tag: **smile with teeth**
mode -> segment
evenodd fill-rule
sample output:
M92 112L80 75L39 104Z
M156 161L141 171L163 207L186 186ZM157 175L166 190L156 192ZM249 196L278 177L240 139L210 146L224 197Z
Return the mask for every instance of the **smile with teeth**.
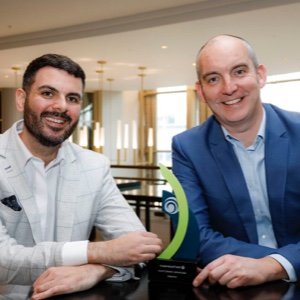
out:
M65 121L56 119L53 118L47 117L46 119L49 121L61 124L65 123L63 122Z
M235 99L230 101L224 102L226 105L232 105L237 103L241 101L241 98L237 99Z

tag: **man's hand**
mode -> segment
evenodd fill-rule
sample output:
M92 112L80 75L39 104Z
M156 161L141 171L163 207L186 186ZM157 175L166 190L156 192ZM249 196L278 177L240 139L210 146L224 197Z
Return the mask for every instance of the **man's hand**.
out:
M200 272L194 280L193 285L197 287L206 281L210 284L218 283L222 285L225 285L229 288L236 288L242 286L256 285L271 281L288 278L286 271L276 260L271 257L266 257L259 259L250 258L231 255L225 255L210 263L203 269Z
M33 300L44 299L57 295L71 293L86 290L94 286L100 281L104 280L111 277L115 274L114 270L108 267L100 265L87 264L87 265L78 266L72 267L53 267L48 269L34 282L33 287L34 292L31 299Z
M92 242L88 244L88 263L96 263L113 265L120 266L127 266L150 260L155 258L157 254L161 252L162 248L162 242L155 233L140 231L135 231L127 234L116 239L102 242Z

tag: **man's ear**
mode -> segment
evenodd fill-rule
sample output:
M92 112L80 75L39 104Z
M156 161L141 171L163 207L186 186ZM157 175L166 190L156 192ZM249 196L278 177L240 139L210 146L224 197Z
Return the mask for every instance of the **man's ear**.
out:
M265 86L267 78L267 73L266 69L263 65L259 65L257 69L258 79L259 84L260 88L263 88Z
M16 90L16 107L19 112L23 112L24 110L25 101L26 97L26 92L22 89L20 88Z
M195 85L197 94L201 102L202 101L204 103L206 103L206 100L204 96L202 91L202 87L200 83L199 82L198 80Z

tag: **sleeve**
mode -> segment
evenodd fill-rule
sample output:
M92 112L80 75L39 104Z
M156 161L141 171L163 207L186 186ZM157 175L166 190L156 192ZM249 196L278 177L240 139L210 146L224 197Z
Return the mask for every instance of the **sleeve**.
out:
M107 240L114 239L130 232L135 231L145 231L145 228L138 217L133 209L128 203L121 193L117 186L115 181L111 174L109 166L103 169L102 180L102 185L97 197L99 198L98 204L98 213L97 213L94 225L98 228L101 234L102 240Z
M64 243L60 243L44 242L32 247L26 247L17 243L15 239L11 238L8 234L0 219L0 284L8 284L31 285L47 268L62 265L62 248Z
M86 264L88 263L87 255L87 251L88 241L86 240L87 241L83 241L69 242L65 243L62 250L62 256L63 266L76 266Z
M297 277L294 269L291 263L284 257L278 254L274 254L269 256L271 257L278 261L283 267L287 273L289 278L287 281L291 282L295 282L297 281Z
M247 257L258 258L277 253L277 249L273 249L255 244L251 244L245 241L239 240L228 235L226 236L220 232L213 229L211 225L211 218L202 185L203 184L196 173L195 167L192 158L187 155L187 151L181 145L180 141L174 136L172 144L172 169L175 175L180 182L186 194L191 211L194 213L199 227L199 233L200 245L198 254L199 264L204 266L221 256L226 254L230 254ZM185 145L189 144L185 139ZM210 184L215 185L215 181Z
M139 280L139 278L135 276L135 271L134 267L118 267L109 265L105 265L117 271L117 273L113 276L110 278L106 279L106 281L119 282L127 281L131 279L135 280Z

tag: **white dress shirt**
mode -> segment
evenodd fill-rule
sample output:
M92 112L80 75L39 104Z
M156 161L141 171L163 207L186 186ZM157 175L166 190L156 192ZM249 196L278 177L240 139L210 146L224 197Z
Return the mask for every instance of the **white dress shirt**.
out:
M20 151L19 153L20 165L24 167L27 179L30 186L35 197L41 218L41 226L43 241L56 241L55 231L56 225L56 201L57 181L59 173L64 162L65 153L64 148L64 143L60 148L56 158L45 167L43 162L40 158L34 157L19 137L17 141ZM85 264L87 263L87 247L88 241L80 241L78 242L68 242L64 245L62 254L63 264L65 266L71 266ZM23 128L23 121L19 121L17 127L18 134L22 132Z

